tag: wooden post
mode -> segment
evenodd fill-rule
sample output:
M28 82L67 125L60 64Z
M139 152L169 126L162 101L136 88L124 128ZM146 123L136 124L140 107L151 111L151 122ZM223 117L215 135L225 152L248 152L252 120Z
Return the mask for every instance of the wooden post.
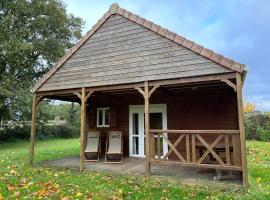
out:
M82 88L81 101L81 122L80 139L80 171L83 171L84 167L84 146L85 134L85 130L86 114L86 97L85 88Z
M145 167L145 171L146 175L150 175L150 162L151 154L150 147L151 143L150 145L149 127L149 88L148 83L146 80L144 86L144 90L145 108L145 135L146 143L145 141L146 146L146 150Z
M29 164L32 166L33 165L34 155L35 135L36 137L36 111L38 104L41 99L41 97L37 97L36 93L33 94L32 107L32 121L31 128L30 143L29 160Z
M242 80L241 75L240 73L236 73L236 77L237 93L237 106L238 116L238 120L240 135L241 151L242 169L243 182L243 186L247 191L248 181L247 169L246 152L246 148L245 131L244 122L243 109L242 90Z

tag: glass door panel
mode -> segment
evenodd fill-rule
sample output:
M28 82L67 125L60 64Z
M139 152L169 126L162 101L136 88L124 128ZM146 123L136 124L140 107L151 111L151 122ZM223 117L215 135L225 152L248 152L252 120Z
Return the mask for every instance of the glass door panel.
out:
M139 113L132 113L132 145L131 143L132 147L132 154L135 155L139 155L140 151L139 153Z

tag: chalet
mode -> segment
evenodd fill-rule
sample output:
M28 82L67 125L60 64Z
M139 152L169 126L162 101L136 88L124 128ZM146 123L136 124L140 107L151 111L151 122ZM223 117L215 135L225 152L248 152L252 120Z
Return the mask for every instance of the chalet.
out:
M121 8L116 4L112 4L109 10L104 15L80 41L66 53L53 68L40 79L33 88L32 124L30 154L30 163L33 164L35 133L36 109L39 102L44 98L61 100L81 103L80 169L84 170L85 160L84 152L87 130L98 130L101 134L101 155L104 155L107 137L107 132L112 130L123 131L123 153L125 157L142 157L145 161L145 171L147 175L151 174L151 164L156 163L161 165L171 163L186 167L208 168L241 174L243 186L247 187L247 174L246 151L244 125L243 120L242 89L247 70L246 66L216 53L152 22Z

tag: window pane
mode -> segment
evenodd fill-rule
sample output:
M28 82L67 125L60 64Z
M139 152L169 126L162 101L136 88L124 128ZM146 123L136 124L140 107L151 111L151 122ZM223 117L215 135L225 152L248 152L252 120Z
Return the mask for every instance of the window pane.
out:
M150 113L150 117L149 115L150 121L150 129L162 129L162 113Z
M163 139L164 138L160 137L160 156L163 156ZM159 156L158 155L158 148L157 137L155 137L155 155Z
M103 125L103 110L102 109L98 109L98 125L101 126Z
M137 155L139 152L139 138L137 137L133 137L133 143L132 141L133 145L132 151L134 155Z
M110 125L109 124L109 109L105 109L104 111L105 117L104 121L105 119L104 124L106 126Z
M138 117L138 113L133 113L133 135L138 135L139 134L139 130Z

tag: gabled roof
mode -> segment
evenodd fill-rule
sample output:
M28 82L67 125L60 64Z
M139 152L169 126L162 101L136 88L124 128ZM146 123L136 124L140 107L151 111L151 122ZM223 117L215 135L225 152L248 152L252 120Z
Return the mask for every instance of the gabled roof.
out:
M122 8L121 8L116 4L112 4L109 9L97 23L93 26L91 30L86 33L86 35L81 38L76 45L71 48L59 61L59 62L54 65L35 85L32 90L33 93L37 91L61 66L90 38L109 17L113 15L117 14L142 26L180 45L208 59L224 67L237 72L242 73L246 71L246 66L223 56L214 52L213 51L191 41L154 23L145 19Z

